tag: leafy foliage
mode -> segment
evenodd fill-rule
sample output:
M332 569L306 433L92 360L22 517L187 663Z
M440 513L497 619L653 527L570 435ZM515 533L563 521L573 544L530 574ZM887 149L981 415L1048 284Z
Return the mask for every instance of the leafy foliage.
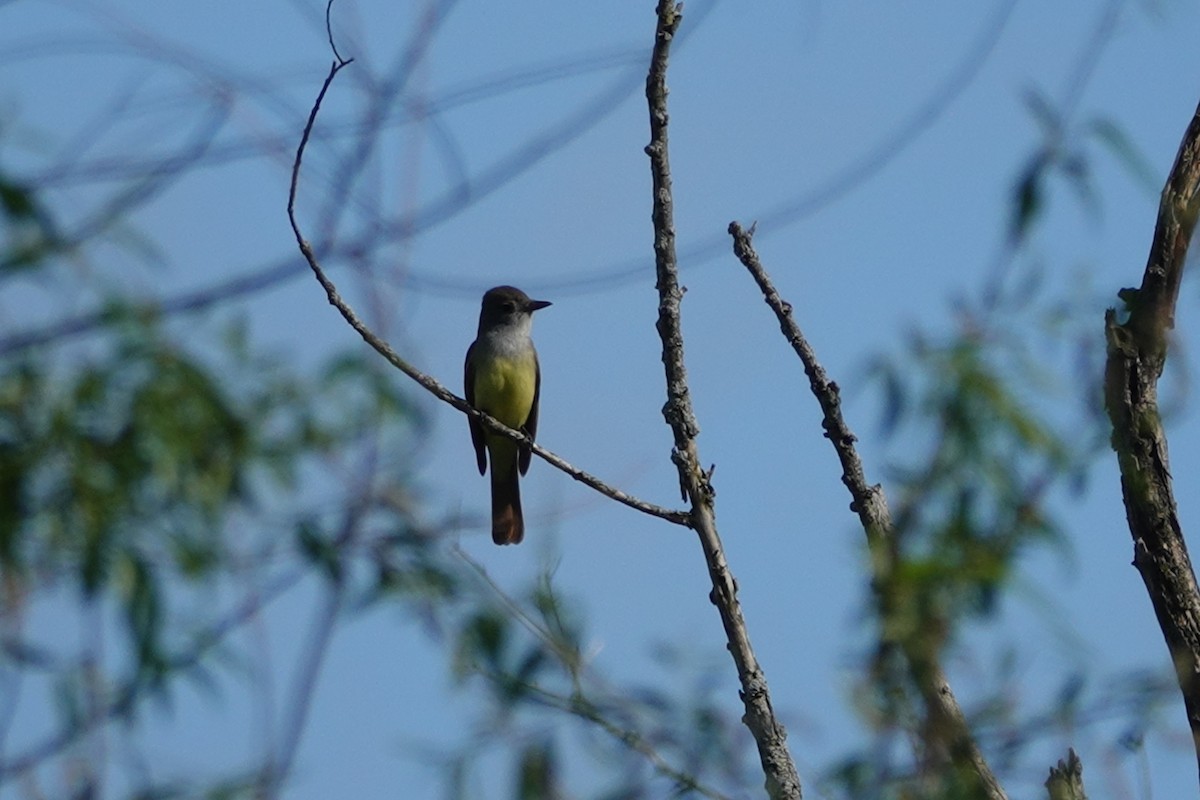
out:
M423 431L422 419L395 379L361 351L335 355L308 377L297 366L255 349L238 323L222 337L197 337L195 324L182 337L146 310L136 310L118 297L107 303L103 326L85 342L54 341L0 358L0 576L4 589L4 643L0 665L9 675L38 671L58 713L55 733L8 758L0 770L4 782L71 748L116 717L133 721L149 696L164 696L183 677L211 684L214 661L228 633L253 618L267 601L296 584L310 565L340 584L352 579L359 596L378 599L398 590L424 598L453 592L453 583L416 522L404 485L405 463ZM129 644L112 665L102 662L93 642L74 654L60 637L22 628L22 617L47 606L65 613L74 601L93 624L103 628L111 610ZM35 279L56 253L50 247L27 248L29 224L49 225L36 199L23 188L5 184L0 191L9 224L5 231L8 253L24 247L23 274ZM196 601L226 586L238 586L247 562L268 567L250 600L227 611L195 614ZM334 464L386 465L360 473L363 482L315 480ZM212 796L245 796L255 781L242 776L212 785ZM277 534L291 527L303 559L288 570L287 539ZM143 796L182 796L192 789L146 784ZM69 781L68 793L83 791L97 762Z

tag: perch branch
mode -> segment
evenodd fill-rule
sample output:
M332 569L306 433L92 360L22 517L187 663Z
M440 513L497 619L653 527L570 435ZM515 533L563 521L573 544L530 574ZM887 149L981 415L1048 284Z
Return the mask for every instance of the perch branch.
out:
M359 335L386 360L437 398L479 421L489 429L529 446L533 453L572 478L631 508L682 526L691 526L691 516L686 512L664 508L639 499L601 481L540 446L518 431L507 427L490 416L475 409L436 380L412 366L366 326L339 293L320 265L311 246L303 235L295 214L295 203L303 155L312 132L322 102L337 73L353 61L339 59L333 63L311 110L294 159L287 208L288 218L301 253L326 293L328 300Z

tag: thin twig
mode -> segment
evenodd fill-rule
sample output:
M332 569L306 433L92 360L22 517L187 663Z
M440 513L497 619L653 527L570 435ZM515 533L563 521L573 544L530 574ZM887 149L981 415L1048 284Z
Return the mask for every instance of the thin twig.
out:
M695 777L672 766L638 731L620 726L605 717L591 701L579 694L569 697L564 697L530 683L524 683L522 687L527 696L545 706L569 713L597 726L620 743L645 758L657 772L675 782L680 790L690 791L712 800L731 800L728 796L703 785Z
M326 293L329 301L364 341L395 367L439 399L484 424L488 429L528 446L534 454L574 479L631 508L685 527L691 525L691 516L686 512L669 509L646 502L607 484L579 469L531 440L521 432L507 427L490 416L478 411L430 376L416 369L366 326L339 293L320 265L311 246L302 234L294 209L303 155L322 102L336 74L353 60L334 62L312 108L298 147L293 166L287 208L288 217L301 253Z
M605 686L602 677L589 667L575 648L564 646L561 639L536 620L494 581L483 566L459 547L453 546L451 553L465 563L498 599L507 613L556 655L569 672L573 685L573 691L570 697L559 695L531 682L521 682L522 690L532 699L544 705L570 713L597 726L630 749L646 758L654 769L683 787L715 800L729 800L726 796L704 786L694 777L674 767L637 730L620 726L603 715L595 702L586 696L581 678L586 678L608 696L623 697L622 693ZM511 680L511 676L486 673L491 680L498 682Z
M854 446L856 438L847 425L841 413L839 387L829 379L792 315L792 306L781 298L763 267L751 242L755 227L747 231L738 222L731 222L728 229L733 241L734 252L753 277L778 320L783 334L800 359L810 382L810 387L823 413L822 428L833 445L843 469L842 480L852 496L851 509L857 514L870 542L891 538L892 522L884 493L880 485L868 485L862 463Z
M19 754L0 763L0 784L25 773L68 748L101 723L130 713L142 692L150 687L143 681L135 678L130 680L122 690L118 692L102 713L79 724L68 727L27 748ZM168 661L167 670L174 673L196 667L203 657L233 631L255 616L268 605L296 585L309 573L301 568L279 576L247 598L226 615L194 637L191 646Z
M464 178L423 207L403 214L383 228L372 226L365 233L335 242L320 239L317 247L326 257L364 254L392 242L403 242L440 224L485 199L501 187L577 139L629 97L633 85L624 72L587 105L513 149L480 174ZM288 256L267 262L249 273L167 297L127 304L127 313L165 317L206 309L230 299L243 298L279 285L301 274L304 267ZM105 303L97 308L0 338L0 358L40 346L86 335L113 321L114 310ZM487 91L512 91L500 78L494 82L474 85L450 94L443 102L431 101L425 112L431 117L477 99ZM578 67L574 62L553 65L511 79L518 89L553 77L558 79L594 65L589 61ZM409 284L421 284L432 290L462 294L470 288L431 274L421 277L409 276ZM184 162L179 154L146 164L141 170L152 175L175 168ZM105 168L92 177L98 180L116 175L117 165L102 164ZM393 125L408 122L416 117L412 114L403 114L392 120ZM361 122L348 129L362 136L366 123ZM59 179L52 173L33 182L38 184ZM226 161L241 156L241 152L228 153Z
M1004 31L1015 2L1004 2L963 53L967 56L946 73L951 77L915 107L916 111L880 141L823 184L796 195L757 215L776 229L812 215L885 168L949 109L976 77ZM459 180L438 202L398 217L382 235L383 243L401 242L475 204L512 177L545 160L626 99L615 84L613 93L604 93L600 102L549 138L541 137L518 150L504 162L504 169L470 180ZM131 313L168 317L208 308L226 300L242 298L274 287L300 274L299 265L289 257L254 267L254 272L202 288L129 305ZM527 72L487 79L427 101L421 113L433 118L493 91L511 91L580 72L624 65L629 57L623 50L534 68ZM0 357L91 333L111 321L112 311L102 307L0 338ZM72 177L90 181L111 180L133 174L156 174L175 167L177 155L139 160L98 158L72 176L59 167L32 175L30 184L47 187L65 183ZM628 284L644 276L645 259L636 258L602 265L589 272L568 278L540 281L540 285L575 294ZM218 165L262 153L274 154L288 142L284 137L263 137L214 143L197 165ZM406 284L429 293L463 295L475 290L471 285L429 272L409 271ZM683 259L693 265L713 259L726 245L722 234L713 234L682 248ZM368 235L328 244L324 256L359 254L373 247L374 228ZM392 125L410 123L417 115L405 106L388 120ZM692 23L717 5L711 2L692 8ZM363 128L360 122L335 132L335 136Z
M332 7L335 0L328 0L325 12L325 28L329 46L334 55L336 61L340 63L349 63L340 54L336 46L335 40L332 33L332 26L331 17Z
M499 601L508 615L553 652L567 669L579 691L578 678L587 666L577 648L564 645L560 637L553 635L546 627L530 616L526 609L497 584L482 565L458 546L453 544L450 553L463 562Z
M292 685L290 712L284 730L282 743L275 755L269 757L261 772L256 797L265 800L281 797L284 784L291 771L307 721L318 677L331 641L335 625L345 599L345 588L339 584L327 585L318 615L314 620L305 651Z
M755 739L770 798L796 800L802 795L796 767L786 745L786 732L772 710L767 680L755 657L737 596L736 581L730 571L715 522L711 473L702 470L695 439L699 429L691 404L683 353L683 341L680 322L680 303L683 292L679 285L668 147L668 116L666 76L670 46L681 20L681 7L672 0L659 0L655 40L646 86L651 136L646 152L650 159L653 188L653 223L659 312L657 328L661 338L668 400L662 412L675 437L672 460L677 466L682 494L691 507L691 523L699 537L713 587L709 597L718 609L742 688L741 695L746 711L743 719Z
M281 745L273 757L269 757L261 773L257 795L262 800L270 800L281 796L284 784L292 769L307 722L320 672L325 660L337 620L346 600L347 589L343 572L337 572L327 584L320 610L313 622L307 645L298 664L291 689L289 707ZM339 531L332 544L336 553L352 549L361 531L361 524L369 502L365 494L357 498L346 511ZM373 462L359 485L370 487L369 474L375 470Z
M395 107L436 39L436 29L447 18L450 7L458 0L426 0L417 25L393 68L389 69L385 80L373 83L361 124L361 131L354 144L333 167L330 173L333 177L320 216L322 230L317 234L318 250L323 253L335 242L342 217L352 206L351 193L360 175L366 169L391 109ZM336 62L343 65L348 64L332 46L333 38L327 9L327 33ZM378 235L372 231L367 234L368 239Z
M734 252L753 277L779 322L782 332L801 360L812 391L822 410L825 435L833 445L843 469L842 480L852 495L851 510L857 513L868 541L875 589L879 592L892 583L897 557L894 548L893 525L883 490L878 484L869 485L854 444L856 439L841 414L839 387L829 379L792 315L792 306L780 297L752 246L753 225L749 231L735 221L729 226ZM964 716L935 655L908 636L899 642L925 707L926 728L954 763L966 763L979 780L980 789L989 800L1005 800L1006 796L975 743Z

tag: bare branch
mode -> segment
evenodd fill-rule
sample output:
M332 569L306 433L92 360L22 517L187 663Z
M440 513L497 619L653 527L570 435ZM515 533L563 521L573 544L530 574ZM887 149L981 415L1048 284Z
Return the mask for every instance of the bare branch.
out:
M341 56L336 46L332 31L331 13L334 0L328 0L325 12L325 29L327 36L329 46L334 55L335 61L344 64L349 62Z
M782 332L800 359L810 382L810 387L823 413L822 425L826 436L833 445L843 469L842 480L852 495L851 510L857 514L870 542L881 542L891 537L892 523L884 492L879 484L868 485L862 463L854 446L857 439L848 427L841 413L839 387L829 379L792 315L792 306L781 298L761 263L751 241L755 227L748 231L736 222L731 222L728 229L733 241L734 252L753 277L779 322Z
M671 0L660 0L657 7L656 35L646 86L652 140L645 150L650 159L653 187L653 218L659 312L657 327L662 343L668 401L662 412L675 437L672 459L678 470L682 496L691 504L691 525L698 533L713 587L710 598L718 609L742 688L741 695L746 711L743 720L755 738L770 798L794 800L801 797L801 787L795 765L786 745L786 731L773 712L766 678L753 652L738 599L736 581L730 572L715 522L711 473L702 470L695 440L699 429L690 401L683 355L680 308L683 290L679 287L667 136L668 120L666 76L670 47L681 19L682 7Z
M1119 324L1116 309L1109 308L1105 316L1107 359L1105 378L1106 407L1113 427L1112 445L1117 454L1127 519L1134 544L1134 563L1146 586L1171 656L1183 698L1198 760L1200 756L1200 594L1177 514L1165 436L1158 409L1157 382L1165 364L1169 332L1174 328L1175 308L1188 250L1200 209L1200 106L1187 128L1162 194L1158 218L1140 289L1124 288L1119 294L1128 309L1128 320Z
M867 538L877 600L885 610L890 601L887 594L899 555L894 550L894 530L885 495L880 484L868 485L861 461L854 445L856 438L846 424L841 412L839 387L829 379L792 315L792 306L780 297L752 245L753 225L750 232L734 221L729 227L734 252L753 277L780 323L781 330L801 360L812 391L822 410L825 435L833 445L843 469L842 480L852 495L851 510L857 513ZM964 716L938 661L937 655L912 637L903 637L894 644L900 647L925 708L925 732L934 755L955 765L964 765L977 779L981 796L994 800L1005 800L1006 796L975 743Z
M295 215L295 203L302 158L322 102L334 78L351 61L334 61L313 106L294 159L287 209L289 220L300 250L319 283L325 290L329 301L360 336L387 361L439 399L460 411L479 420L489 429L529 446L533 453L574 479L631 508L682 526L691 526L691 518L688 513L661 507L639 499L601 481L540 446L518 431L507 427L490 416L475 409L436 380L413 367L364 324L341 296L318 262L312 247L304 237Z

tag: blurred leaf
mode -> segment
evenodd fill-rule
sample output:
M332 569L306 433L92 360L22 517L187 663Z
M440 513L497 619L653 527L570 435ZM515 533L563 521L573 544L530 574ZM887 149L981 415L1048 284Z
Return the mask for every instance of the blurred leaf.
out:
M132 641L139 679L154 685L160 681L166 669L166 659L160 645L162 614L161 590L157 578L145 560L135 554L127 553L122 561L125 587L124 595L126 622Z
M327 578L334 583L340 582L344 576L344 569L342 563L342 556L335 544L326 537L318 524L312 519L303 519L296 526L296 538L299 551L309 562L321 568Z
M420 422L416 409L405 393L401 391L395 372L377 357L355 353L336 357L327 364L320 379L320 385L328 403L327 409L338 411L336 417L323 423L341 439L350 438L371 430L383 419L399 419Z
M1094 217L1099 217L1100 211L1099 197L1093 185L1090 164L1085 154L1081 151L1067 154L1058 160L1058 165L1062 173L1067 179L1068 185L1073 188L1082 207Z
M888 438L894 435L907 410L908 402L904 384L894 366L881 357L875 361L869 372L869 376L880 383L883 393L881 415L879 423L879 431L883 437Z
M960 332L939 343L921 337L906 360L894 362L889 371L901 388L894 390L914 398L907 412L921 423L933 449L919 456L911 455L888 469L893 478L893 517L896 528L894 562L884 583L876 585L880 631L885 641L905 642L910 649L935 656L954 639L962 622L971 616L992 615L1022 553L1033 542L1057 540L1058 528L1044 507L1048 486L1067 482L1076 462L1071 445L1017 394L1028 390L1038 365L1031 365L1003 339L993 339L968 321ZM904 680L902 671L885 673Z
M496 611L488 609L481 609L465 621L459 634L455 654L455 673L461 678L481 667L496 674L505 674L504 663L508 644L510 620Z
M393 596L399 596L420 601L423 605L449 602L459 594L458 577L439 560L438 554L426 552L427 548L412 544L405 544L395 548L380 549L376 552L373 562L375 581L367 587L360 600L360 607L364 608Z
M243 798L250 800L261 795L261 786L260 777L256 771L248 776L231 778L220 782L205 791L202 796L207 800L239 800Z
M1063 127L1062 116L1045 95L1035 88L1028 88L1021 94L1024 103L1041 130L1043 137L1049 141L1055 141L1061 137Z
M1014 245L1023 242L1031 227L1043 210L1044 200L1043 182L1048 163L1047 154L1039 151L1029 161L1026 167L1019 176L1013 191L1012 209L1009 226L1009 238Z
M0 206L4 211L6 216L12 220L19 220L37 216L37 207L31 191L26 187L9 181L0 173Z
M81 669L77 667L72 669L63 671L54 678L52 691L57 709L60 728L66 731L78 730L83 726L85 717L82 682Z
M3 249L0 249L0 276L29 269L41 263L44 259L62 245L53 219L37 198L32 188L12 180L0 171L0 209L3 213L4 229Z
M539 614L553 646L568 663L563 664L571 673L575 673L582 659L580 652L580 644L582 640L581 624L564 606L564 601L555 590L549 573L542 573L533 594L533 604Z
M537 744L532 744L525 748L520 757L518 771L518 784L515 796L521 800L550 800L560 796L555 778L557 759L551 742L545 741Z
M1125 730L1118 736L1117 742L1122 748L1131 753L1135 753L1140 751L1144 748L1145 740L1145 732L1139 728L1133 727Z
M1118 124L1109 118L1101 117L1091 121L1088 127L1091 134L1115 157L1117 161L1144 190L1151 194L1156 194L1159 190L1162 177L1159 172L1135 143L1129 138Z
M541 669L548 661L547 653L539 646L533 646L528 649L523 659L518 664L510 682L511 689L508 694L509 700L515 700L526 691L526 687L534 684Z

